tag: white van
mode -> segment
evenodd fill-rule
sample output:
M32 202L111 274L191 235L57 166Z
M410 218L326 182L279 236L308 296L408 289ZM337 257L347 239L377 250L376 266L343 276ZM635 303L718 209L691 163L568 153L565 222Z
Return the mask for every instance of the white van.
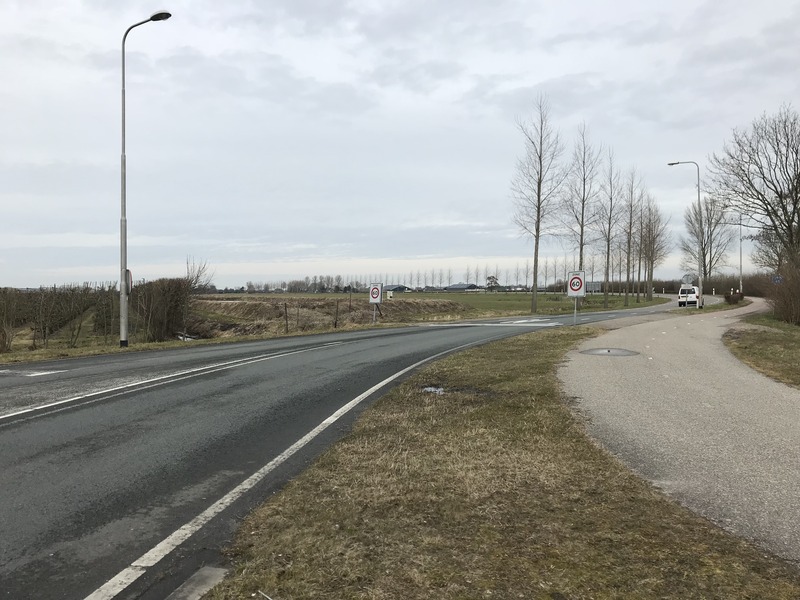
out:
M700 292L697 286L682 285L679 290L678 299L678 306L682 307L691 305L698 306L698 299L700 296ZM704 301L701 301L699 307L703 308Z

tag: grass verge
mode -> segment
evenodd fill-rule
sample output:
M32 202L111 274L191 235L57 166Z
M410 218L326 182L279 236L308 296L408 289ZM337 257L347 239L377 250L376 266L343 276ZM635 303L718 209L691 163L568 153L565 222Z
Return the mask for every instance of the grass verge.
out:
M510 339L439 361L405 382L366 411L348 436L246 519L230 551L234 573L206 596L214 600L268 596L276 600L316 598L330 599L571 598L800 598L800 577L792 568L669 501L592 442L564 402L555 371L566 351L597 330L572 326ZM422 391L427 387L443 388L442 395Z
M743 322L751 326L730 328L723 336L723 341L737 358L763 374L784 383L800 388L800 370L796 364L800 355L800 327L779 320L770 314L759 314L744 318Z

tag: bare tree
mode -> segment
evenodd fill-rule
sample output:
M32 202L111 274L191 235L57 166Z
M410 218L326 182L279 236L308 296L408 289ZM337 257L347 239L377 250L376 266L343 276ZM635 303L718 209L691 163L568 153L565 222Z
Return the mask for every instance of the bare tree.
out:
M666 259L672 247L668 229L669 220L665 218L653 197L647 194L643 210L642 243L642 254L645 265L646 290L645 294L646 300L652 300L654 269Z
M625 181L623 193L623 223L622 232L626 258L625 267L626 278L625 283L625 289L624 306L629 306L629 297L631 290L635 248L637 233L638 216L643 197L643 184L635 168L631 168Z
M11 351L13 338L15 337L15 329L19 324L21 312L20 306L22 305L21 298L21 292L11 288L0 288L0 352L7 352Z
M468 264L465 273L466 282L464 283L469 284L471 275L471 268Z
M688 236L680 238L679 245L682 254L681 269L691 271L702 265L702 277L707 280L727 264L727 254L728 250L737 237L737 231L726 221L727 215L724 203L719 196L713 194L702 199L701 206L703 212L702 220L699 216L697 204L693 203L684 211L684 221Z
M786 263L786 251L782 248L780 243L774 233L769 230L763 229L756 234L750 237L755 243L755 247L751 256L753 263L761 267L777 273L781 271Z
M770 232L762 241L776 241L778 251L786 257L787 263L796 268L800 267L800 116L790 105L785 105L774 115L764 114L753 122L747 131L734 130L731 139L720 154L714 154L711 159L711 172L716 194L721 197L726 205L748 216L764 231ZM776 247L770 253L775 254Z
M553 257L553 277L554 293L556 290L556 286L560 283L559 279L559 275L560 263L558 257Z
M598 211L597 228L600 234L605 254L605 273L603 279L603 308L608 308L608 295L611 270L611 248L615 241L619 230L617 223L618 214L620 210L620 178L614 158L614 151L609 149L606 159L605 170L603 174L602 190L598 198Z
M525 288L528 289L529 287L529 279L531 275L531 263L529 258L526 258L524 266L524 272Z
M568 176L565 182L565 192L562 199L563 223L569 237L578 251L578 270L584 270L584 253L588 242L587 237L597 215L596 203L598 196L599 188L597 180L602 166L601 150L593 146L589 138L586 123L581 123L574 144Z
M537 297L540 242L552 218L551 212L567 173L560 162L564 150L558 131L554 129L551 122L549 102L544 95L540 94L535 104L533 117L530 121L518 120L517 125L523 136L525 153L524 157L518 161L516 173L511 186L514 199L514 221L523 233L530 236L534 243L531 312L537 312Z
M191 293L201 293L212 285L213 274L206 260L197 262L193 257L187 257L186 264L186 280Z
M547 290L549 278L550 268L550 264L549 257L545 257L544 262L544 266L543 270L544 274L544 285L545 291Z

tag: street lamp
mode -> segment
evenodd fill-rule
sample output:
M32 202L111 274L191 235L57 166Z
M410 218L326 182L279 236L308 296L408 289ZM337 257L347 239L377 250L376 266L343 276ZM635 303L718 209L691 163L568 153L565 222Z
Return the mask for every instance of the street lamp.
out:
M125 32L122 39L122 75L121 98L121 207L120 230L120 347L128 347L128 297L130 293L129 273L127 267L127 230L126 207L126 165L125 136L126 129L125 122L125 45L126 39L131 30L139 26L152 21L163 21L171 18L171 13L164 11L154 13L150 18L130 26Z
M698 255L698 279L699 287L698 308L703 308L703 252L704 254L703 242L704 235L702 213L702 208L700 196L700 168L697 162L691 161L678 161L668 163L668 167L683 164L694 164L697 170L697 191L698 223L699 234L698 239L699 244Z
M738 223L739 227L739 287L738 292L743 294L743 285L742 262L742 242L743 238L742 227L743 227L742 220L742 214L740 211ZM729 225L736 225L736 222L721 222L722 224Z

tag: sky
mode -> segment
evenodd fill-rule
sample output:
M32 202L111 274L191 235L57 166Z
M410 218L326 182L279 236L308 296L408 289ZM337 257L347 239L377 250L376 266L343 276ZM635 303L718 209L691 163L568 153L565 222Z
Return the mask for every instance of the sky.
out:
M710 155L721 150L735 128L747 128L759 115L799 101L800 3L790 0L675 1L667 3L633 1L323 0L172 0L167 6L132 0L0 0L0 286L24 287L83 282L117 282L120 270L121 41L126 28L160 10L170 10L173 18L136 27L126 41L126 124L128 265L135 280L182 276L188 260L207 263L218 288L330 274L399 283L415 271L451 270L453 281L464 281L466 268L512 273L532 256L533 244L514 226L511 182L524 145L516 121L530 117L540 92L549 98L553 123L569 146L583 122L593 143L614 151L619 167L637 170L669 221L674 247L684 231L683 212L697 197L694 165L666 166L669 161L697 161L704 177ZM541 256L571 263L575 250L549 238ZM676 249L656 271L656 278L681 278L680 256ZM738 245L733 245L729 273L738 272ZM752 270L745 241L744 271Z

